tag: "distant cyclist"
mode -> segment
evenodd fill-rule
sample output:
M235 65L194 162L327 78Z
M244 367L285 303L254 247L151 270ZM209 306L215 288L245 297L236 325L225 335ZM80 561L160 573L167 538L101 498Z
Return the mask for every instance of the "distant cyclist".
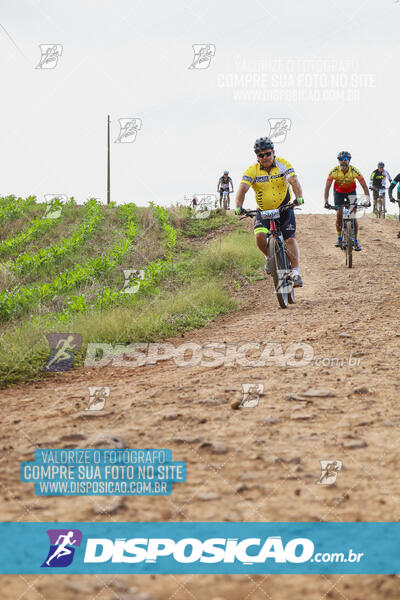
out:
M385 170L385 166L383 162L379 162L376 169L371 173L370 182L370 187L369 189L373 191L373 212L377 215L377 200L379 196L385 196L386 183L389 179L389 184L392 180L390 174Z
M291 198L289 183L293 190L298 204L303 204L302 190L292 165L285 159L277 157L275 155L273 142L267 137L263 137L256 140L254 147L258 162L250 166L244 173L236 197L236 214L241 214L246 192L252 187L255 193L255 197L258 207L258 212L254 222L254 230L257 246L265 256L265 269L267 273L271 272L270 262L267 248L266 235L269 231L270 220L261 216L261 210L268 210L278 208L289 203ZM302 287L303 283L300 275L299 258L299 249L295 238L296 226L295 214L292 208L281 212L280 222L286 250L292 266L290 277L296 287Z
M342 151L336 156L340 164L329 171L324 193L325 206L328 206L329 193L333 180L334 182L334 202L336 207L338 207L336 222L336 226L338 238L335 247L341 247L342 238L341 236L343 213L343 206L346 200L352 201L356 199L356 180L358 180L365 194L369 199L369 191L366 183L360 171L356 168L350 165L351 156L350 152ZM362 248L358 241L358 224L357 219L354 219L354 228L355 234L354 249L361 252Z
M391 182L388 191L389 198L390 202L395 202L397 201L399 205L399 222L400 220L400 172ZM393 198L393 191L396 186L397 188L397 200ZM398 238L400 238L400 230L397 235Z
M224 171L223 176L219 180L217 190L220 194L220 198L219 200L220 204L220 208L222 208L222 204L223 194L224 191L228 191L228 195L227 199L228 205L228 210L230 205L230 196L229 194L234 192L232 179L229 176L229 171Z

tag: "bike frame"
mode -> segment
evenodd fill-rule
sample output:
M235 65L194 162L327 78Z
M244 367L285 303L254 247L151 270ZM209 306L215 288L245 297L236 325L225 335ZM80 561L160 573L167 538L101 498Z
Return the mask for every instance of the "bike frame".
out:
M228 190L223 190L222 193L222 207L225 208L225 202L227 208L229 204L229 197L230 191Z
M279 242L280 251L282 252L283 262L285 270L288 268L286 251L285 249L285 245L282 233L277 227L274 219L271 219L269 233L266 234L267 244L268 248L268 241L270 236L273 235Z
M354 222L356 218L357 208L367 208L371 205L370 201L367 205L363 203L358 204L357 199L353 203L347 200L343 206L341 235L342 239L340 248L346 252L346 264L350 269L352 266L352 249L354 245L355 233L355 227ZM351 225L350 232L351 237L350 244L348 248L347 229L347 225L350 221ZM327 203L324 208L338 211L340 207L331 205ZM354 216L351 216L353 212Z
M342 223L342 249L346 248L347 241L346 236L346 226L347 222L351 221L351 238L352 244L354 244L355 234L354 224L355 216L353 217L350 216L352 209L344 206L343 208Z
M374 207L374 212L378 217L380 213L384 219L385 218L386 210L385 199L386 201L386 187L381 188L379 187L373 186L372 189L374 193L373 195Z
M273 277L275 290L277 295L278 301L281 308L287 308L288 304L294 304L294 294L293 283L289 276L290 264L290 260L286 253L285 245L282 233L280 229L280 218L269 218L269 230L265 233L269 259L274 266L271 266L272 270L271 274ZM297 204L291 203L280 208L279 212L297 207ZM246 217L255 217L259 209L258 210L244 211ZM274 256L270 256L271 238L273 238L275 243Z

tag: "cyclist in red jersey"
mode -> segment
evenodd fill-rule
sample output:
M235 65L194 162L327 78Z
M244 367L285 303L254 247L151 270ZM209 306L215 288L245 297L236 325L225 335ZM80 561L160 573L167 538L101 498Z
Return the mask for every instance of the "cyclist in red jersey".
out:
M341 247L342 238L341 234L343 214L343 206L346 200L351 201L356 199L356 180L358 180L365 194L369 199L369 192L368 187L360 171L356 168L350 165L351 156L350 152L344 151L339 153L337 157L339 164L330 171L327 178L324 195L325 205L328 206L329 191L334 180L334 202L338 209L337 213L336 226L338 238L335 247ZM355 237L354 242L354 249L361 252L362 248L358 241L358 223L356 218L354 224Z

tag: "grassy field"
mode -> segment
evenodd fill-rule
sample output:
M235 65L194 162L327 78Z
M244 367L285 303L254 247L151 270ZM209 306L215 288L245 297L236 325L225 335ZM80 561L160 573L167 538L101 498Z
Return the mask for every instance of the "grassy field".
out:
M167 210L152 206L148 208L129 206L122 213L120 207L93 207L95 224L78 245L70 248L71 236L78 235L87 217L88 207L71 204L64 207L59 221L38 237L27 241L23 248L18 238L19 251L4 252L0 259L0 309L2 332L0 339L0 386L6 386L31 379L52 376L41 371L49 356L49 345L45 334L73 332L82 335L82 348L75 356L75 365L83 364L88 342L127 343L159 340L203 325L221 315L239 309L238 292L243 282L259 278L262 258L254 243L252 234L243 228L234 216L219 210L213 211L207 219L196 219L188 207L173 207ZM22 216L12 219L0 228L0 244L6 242L28 230L33 220L44 213L44 206L36 203ZM135 294L121 293L124 282L123 269L143 270L145 274ZM27 256L22 269L17 266L22 254ZM61 248L63 252L56 250L49 256L47 248ZM40 263L35 259L43 255L47 259Z

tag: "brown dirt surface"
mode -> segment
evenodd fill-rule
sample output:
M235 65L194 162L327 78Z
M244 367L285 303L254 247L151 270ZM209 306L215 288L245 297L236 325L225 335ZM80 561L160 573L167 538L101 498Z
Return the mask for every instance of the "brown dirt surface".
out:
M3 415L1 423L2 458L0 468L2 521L311 521L399 521L400 485L396 465L400 458L398 426L400 422L398 364L400 344L400 287L398 261L400 247L395 220L378 221L369 217L361 218L359 238L364 250L354 254L353 270L345 267L344 254L333 246L335 239L334 219L327 215L301 215L298 219L298 237L302 254L303 289L296 289L296 302L286 310L279 309L270 278L239 289L242 308L236 313L220 318L204 328L170 340L171 344L221 342L234 343L275 341L281 343L284 352L290 344L311 344L316 361L303 366L198 366L178 367L172 359L137 368L77 368L46 381L19 386L1 392ZM399 598L399 577L363 575L183 576L170 575L142 576L4 575L1 599L60 600L90 599L185 600L315 600L324 598L347 600ZM174 459L187 461L187 483L175 484L171 497L126 497L112 514L97 512L101 502L94 497L35 497L32 484L19 482L19 461L33 459L34 448L61 448L90 446L90 437L101 431L123 438L127 448L172 448ZM76 415L86 407L89 385L108 385L111 390L104 417L80 418ZM232 410L231 404L241 398L244 383L264 383L264 390L257 407ZM317 485L321 459L342 460L343 466L334 485ZM215 453L205 442L224 444L223 453Z

